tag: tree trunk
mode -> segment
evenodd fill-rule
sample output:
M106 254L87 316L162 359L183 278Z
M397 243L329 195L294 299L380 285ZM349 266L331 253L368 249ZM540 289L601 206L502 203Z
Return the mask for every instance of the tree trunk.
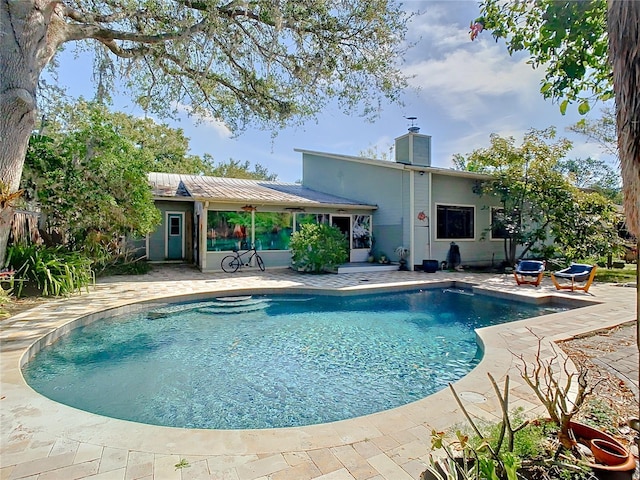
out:
M613 70L613 82L616 104L616 117L618 140L618 148L623 180L624 204L627 226L627 230L636 236L640 236L640 41L640 2L623 0L608 0L608 27L610 59Z
M609 54L613 70L613 81L616 105L616 118L618 141L618 148L623 180L624 204L627 230L636 236L636 244L640 249L640 39L640 2L624 0L608 0L608 19ZM640 353L640 261L636 268L636 324L637 348Z
M0 267L4 264L12 214L11 202L7 200L10 195L18 190L30 135L34 128L37 116L37 107L36 96L39 76L46 65L51 59L64 35L65 25L61 18L54 15L56 4L46 0L0 0L0 63L1 67L0 72ZM60 26L56 29L50 26Z

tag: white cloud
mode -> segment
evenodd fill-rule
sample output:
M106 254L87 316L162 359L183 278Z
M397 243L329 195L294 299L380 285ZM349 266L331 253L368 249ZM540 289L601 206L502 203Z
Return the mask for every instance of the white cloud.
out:
M530 105L534 100L539 98L539 85L541 73L533 70L529 65L507 57L507 53L498 47L490 47L479 44L477 49L461 48L451 51L443 59L425 60L407 66L405 72L412 76L411 85L420 89L423 97L447 110L452 118L457 120L468 119L474 115L485 115L491 112L492 103L507 98L513 102L512 109L519 104Z
M196 123L204 125L214 131L219 138L227 139L232 137L232 132L224 122L209 115L205 115L193 112L187 105L181 104L176 104L176 111L189 117L195 118Z

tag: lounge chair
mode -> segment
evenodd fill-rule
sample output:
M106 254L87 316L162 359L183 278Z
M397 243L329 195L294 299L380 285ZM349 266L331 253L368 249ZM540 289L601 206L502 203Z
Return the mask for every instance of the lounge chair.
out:
M543 261L531 260L520 260L516 266L513 274L518 285L526 284L529 285L539 286L543 277L545 268L545 264Z
M582 264L572 263L569 267L559 271L551 273L551 278L557 290L572 290L570 291L580 290L587 292L591 285L595 276L597 266ZM559 278L568 280L572 280L570 285L560 285L557 280ZM576 282L584 282L584 285L576 285Z

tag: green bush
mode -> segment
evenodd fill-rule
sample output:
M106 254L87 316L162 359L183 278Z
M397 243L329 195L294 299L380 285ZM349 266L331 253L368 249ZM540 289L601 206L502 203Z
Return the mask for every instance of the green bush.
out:
M106 267L97 275L98 277L116 275L143 275L149 273L152 269L151 264L143 260L137 261L120 261Z
M333 271L341 264L348 260L348 240L338 228L324 224L302 224L300 230L295 232L292 236L290 247L292 254L292 264L295 269L306 272L319 273L327 271Z
M25 282L38 289L43 296L56 296L72 293L90 285L94 280L94 275L91 266L92 261L80 253L67 251L61 247L45 247L34 245L25 246L21 245L9 246L7 263L16 270L15 279L15 292L17 296L21 296Z

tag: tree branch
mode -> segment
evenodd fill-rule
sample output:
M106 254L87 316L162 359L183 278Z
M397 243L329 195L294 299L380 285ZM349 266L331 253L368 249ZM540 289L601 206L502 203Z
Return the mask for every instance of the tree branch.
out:
M205 18L200 21L185 28L172 32L159 33L154 35L120 31L113 29L105 28L94 23L68 25L66 39L68 41L85 39L90 38L100 41L106 45L111 41L119 40L145 44L154 44L163 43L167 41L190 37L206 29L207 19ZM126 49L117 48L114 50L125 52ZM109 47L115 53L113 49Z

